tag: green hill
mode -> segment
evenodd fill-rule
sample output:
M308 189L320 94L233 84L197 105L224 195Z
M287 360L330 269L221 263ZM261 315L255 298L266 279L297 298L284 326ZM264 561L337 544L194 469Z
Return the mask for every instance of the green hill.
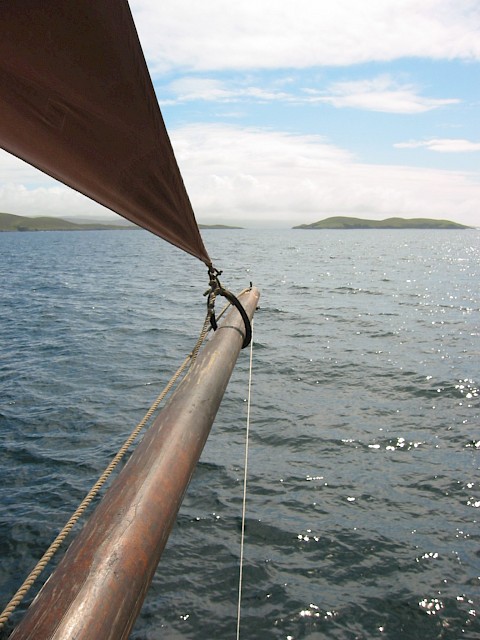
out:
M131 229L136 227L129 226L100 224L96 223L80 224L67 221L59 218L49 217L30 217L14 215L0 212L0 232L13 231L58 231L89 230L109 230Z
M29 217L10 214L0 212L0 232L13 231L54 231L95 230L116 230L135 229L139 227L130 223L122 225L94 223L75 223L60 218L48 217ZM218 224L211 225L199 224L199 229L241 229L242 227L229 226Z
M467 226L446 220L439 220L423 218L403 219L405 218L394 217L382 220L374 220L338 216L329 218L310 224L304 224L292 228L297 229L465 229L472 228Z

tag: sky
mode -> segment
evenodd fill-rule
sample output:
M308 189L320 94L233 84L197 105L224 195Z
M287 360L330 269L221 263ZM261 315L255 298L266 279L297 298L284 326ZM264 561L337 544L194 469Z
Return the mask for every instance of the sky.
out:
M235 3L223 0L129 0L165 122L198 222L236 224L251 227L288 227L339 215L381 219L393 216L443 218L480 228L480 2L473 0L244 0ZM0 211L22 215L46 215L106 218L111 213L4 152L0 152Z

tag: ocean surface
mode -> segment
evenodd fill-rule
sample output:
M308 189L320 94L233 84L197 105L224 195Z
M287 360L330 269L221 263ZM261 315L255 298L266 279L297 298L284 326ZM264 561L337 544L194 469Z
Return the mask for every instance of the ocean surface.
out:
M380 230L324 231L206 230L203 238L225 285L237 292L251 281L261 290L260 308L255 315L250 449L241 637L247 639L480 639L480 231ZM197 339L205 314L206 268L198 261L143 231L0 233L0 597L2 609ZM241 356L131 639L135 640L235 638L248 368L247 349Z

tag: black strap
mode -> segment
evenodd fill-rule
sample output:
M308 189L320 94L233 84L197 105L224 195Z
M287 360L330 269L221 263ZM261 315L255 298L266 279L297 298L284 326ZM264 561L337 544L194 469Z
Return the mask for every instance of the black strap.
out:
M212 268L209 268L210 284L210 289L208 292L208 308L210 312L210 323L214 331L217 329L217 323L214 308L215 297L218 295L225 297L239 312L245 325L245 334L242 346L242 349L248 346L251 342L252 334L251 324L247 314L243 306L235 295L221 285L218 278L218 276L222 273Z

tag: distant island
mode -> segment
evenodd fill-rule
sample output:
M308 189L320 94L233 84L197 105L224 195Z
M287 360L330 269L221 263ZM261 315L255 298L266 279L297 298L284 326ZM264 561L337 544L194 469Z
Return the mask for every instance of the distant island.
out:
M202 224L198 224L199 229L243 229L243 227L225 225L221 224L216 224L210 225Z
M295 229L470 229L471 227L446 220L440 220L421 218L406 219L397 217L388 218L383 220L373 220L338 216L329 218L310 224L305 224L293 227Z
M60 218L50 217L29 217L10 214L0 212L0 232L25 231L64 231L87 230L125 230L138 228L136 226L130 225L122 225L91 223L78 224Z
M93 222L91 223L75 223L64 219L53 217L29 217L10 214L0 212L0 232L23 231L64 231L87 230L126 230L139 229L139 227L127 221L125 224L109 224ZM211 225L199 224L199 229L241 229L241 227L218 224Z

